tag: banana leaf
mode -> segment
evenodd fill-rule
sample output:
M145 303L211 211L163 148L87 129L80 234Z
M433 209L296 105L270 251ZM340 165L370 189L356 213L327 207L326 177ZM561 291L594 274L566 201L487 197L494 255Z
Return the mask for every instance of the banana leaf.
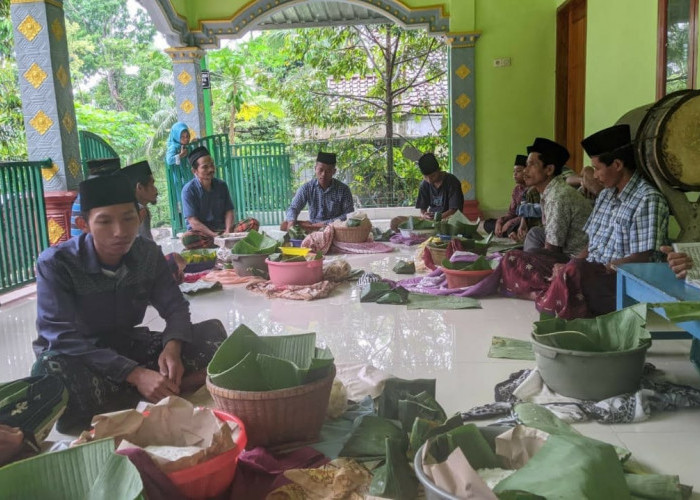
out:
M448 258L443 259L441 263L442 267L453 270L474 271L491 270L498 266L498 260L487 260L484 256L479 256L474 262L459 262L461 261L451 262Z
M254 351L250 351L239 361L226 369L216 373L208 370L209 376L213 384L220 387L228 389L244 391L266 391L271 389L263 375L260 365L257 359L257 355Z
M468 297L463 297L452 295L434 295L413 293L409 293L408 300L407 309L411 310L420 309L450 310L476 308L481 308L480 302L476 299Z
M452 236L461 235L466 238L472 238L477 232L478 226L480 221L478 219L475 223L469 220L460 210L455 213L446 220L442 220L437 226L439 234L449 235Z
M274 253L278 246L278 242L274 239L263 233L259 233L255 230L251 230L246 237L235 244L231 250L231 253L236 254L263 254L268 255Z
M560 318L534 322L533 340L545 345L558 348L592 352L601 352L624 351L634 349L643 344L651 342L651 335L644 327L646 323L646 304L641 303L615 312L589 319L564 320Z
M625 479L632 495L635 498L662 500L680 500L684 498L684 487L680 484L679 477L675 475L647 474L625 474Z
M92 499L92 500L131 499L142 498L143 484L137 469L126 457L114 453L114 440L110 438L56 452L43 454L5 466L0 469L0 494L3 498L24 499L48 498L55 500Z
M463 421L460 412L441 423L417 417L414 421L409 440L410 446L409 450L411 456L414 456L423 443L433 437L450 431L463 425Z
M273 253L269 255L268 259L273 262L304 262L307 260L305 256L297 255L287 255L280 253Z
M385 381L384 389L378 400L378 416L395 420L399 418L399 401L408 399L411 396L420 394L424 392L434 399L436 392L436 383L435 379L419 379L409 380L397 378L390 378Z
M410 216L407 221L401 223L398 227L401 229L408 229L417 230L434 229L435 227L435 222L427 220L417 217Z
M417 497L418 489L418 481L413 470L410 466L406 459L404 442L395 439L385 438L386 460L385 464L377 468L373 473L373 478L369 490L369 494L375 496L392 499L409 500Z
M571 435L550 435L544 445L529 460L524 466L498 484L494 489L496 494L512 490L529 492L548 498L555 498L565 500L577 500L582 498L623 500L632 498L624 476L624 472L612 445L581 436ZM471 456L467 454L473 467Z
M574 427L555 416L551 411L544 407L533 403L519 403L514 406L514 411L517 415L519 421L524 425L541 430L553 435L573 435L577 436L582 435ZM631 453L627 449L615 446L615 449L620 461L624 462L630 457Z
M422 392L416 395L408 395L406 399L398 400L398 417L405 432L410 434L414 421L418 418L423 418L429 420L441 422L445 421L447 418L445 411L434 398L427 392Z
M305 231L302 229L300 225L293 225L295 226L290 227L288 231L288 234L290 238L295 239L304 239L306 235Z
M401 287L397 287L380 296L376 301L376 303L381 304L393 304L398 305L407 304L409 292L405 288Z
M416 272L415 263L410 261L399 260L392 269L392 271L398 274L413 274Z
M362 221L362 219L358 219L348 218L346 222L346 226L349 227L357 227L361 225Z
M437 463L444 462L455 449L459 447L467 458L472 467L476 470L484 468L497 468L502 466L488 442L475 424L468 424L457 427L446 432L435 436L428 444L428 452L432 459Z
M189 250L183 250L180 254L183 258L187 264L194 263L199 263L216 260L217 256L217 253L215 249L191 249Z
M673 322L680 322L700 320L700 302L688 301L681 302L653 303L647 305L651 308L662 308L664 311L668 319Z
M518 359L521 360L535 360L532 343L529 341L505 337L493 336L490 348L487 357L492 358Z
M333 362L333 356L329 349L315 349L316 333L280 336L258 336L245 325L240 325L221 345L212 358L207 370L212 382L218 386L229 389L251 391L277 390L304 384L310 379L320 378L326 374L328 368Z
M369 283L363 287L360 298L360 302L374 302L383 295L391 290L393 288L387 283L382 281L378 281Z
M389 438L397 441L402 444L404 452L407 447L406 436L398 423L389 419L371 415L357 417L353 425L353 431L345 444L339 454L340 457L350 457L363 461L384 459L386 455L386 444L385 439Z

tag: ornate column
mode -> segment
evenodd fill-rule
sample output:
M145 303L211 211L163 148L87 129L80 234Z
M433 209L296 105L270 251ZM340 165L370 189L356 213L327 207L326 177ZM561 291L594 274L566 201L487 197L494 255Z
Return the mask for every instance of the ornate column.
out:
M475 189L476 178L475 173L475 139L474 135L475 119L475 103L474 52L475 43L479 36L478 32L467 32L463 33L448 33L445 38L449 46L449 90L450 104L449 109L450 131L450 156L452 173L462 181L462 189L465 197L464 212L471 219L475 219L480 216Z
M53 161L52 169L43 169L50 243L55 244L68 238L70 233L69 221L71 204L78 184L82 179L79 145L72 89L62 0L11 0L11 13L23 114L27 139L29 160L40 161L49 158Z
M197 47L166 48L166 53L170 56L173 62L173 69L175 89L175 96L178 115L178 120L187 124L192 134L192 139L199 138L206 135L203 92L202 88L201 65L201 60L204 55L204 51Z

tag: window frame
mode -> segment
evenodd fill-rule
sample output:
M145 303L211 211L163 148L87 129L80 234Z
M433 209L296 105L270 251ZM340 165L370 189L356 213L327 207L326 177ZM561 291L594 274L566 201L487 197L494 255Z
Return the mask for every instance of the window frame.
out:
M667 49L668 21L667 17L668 7L668 0L658 0L658 7L657 40L657 66L656 89L656 98L659 99L666 95L667 75ZM696 88L697 78L696 79L697 67L698 45L698 0L691 0L690 3L688 40L689 45L688 52L688 84L687 88L691 89Z

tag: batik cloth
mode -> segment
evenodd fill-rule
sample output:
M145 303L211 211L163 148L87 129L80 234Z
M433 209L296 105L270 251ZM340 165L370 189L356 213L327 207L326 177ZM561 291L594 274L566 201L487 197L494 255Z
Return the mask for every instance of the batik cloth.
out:
M619 395L600 401L589 401L566 397L553 392L544 384L537 370L526 369L511 374L509 378L495 386L495 402L474 408L462 413L463 420L489 419L499 416L508 416L517 423L517 415L511 415L514 405L519 402L531 401L547 408L564 421L571 422L579 422L591 419L607 424L640 422L648 419L652 412L663 411L672 411L682 408L700 408L700 390L689 386L668 382L654 366L647 363L644 368L638 392Z
M91 369L77 356L64 355L55 351L48 350L40 354L32 369L32 376L49 374L58 377L68 390L68 403L65 413L59 418L58 425L60 431L89 428L93 415L136 407L142 397L135 387L125 382L117 382ZM226 337L225 329L219 320L212 319L192 326L192 341L182 343L181 356L186 374L204 370L220 345ZM143 326L119 337L114 345L108 346L121 356L128 358L142 367L159 372L158 359L163 349L163 337L161 333L150 331Z

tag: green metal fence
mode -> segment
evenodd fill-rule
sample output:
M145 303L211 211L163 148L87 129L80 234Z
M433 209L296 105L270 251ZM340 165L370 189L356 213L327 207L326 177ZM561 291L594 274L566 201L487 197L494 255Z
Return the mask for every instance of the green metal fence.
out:
M49 246L41 168L51 168L52 164L51 159L41 162L0 162L0 292L5 292L35 281L35 262L40 252Z
M119 158L118 153L105 141L99 136L93 133L86 131L79 131L79 138L81 154L81 160L84 179L88 176L87 162L92 159L109 158Z
M216 167L216 176L226 182L230 190L238 219L254 217L263 225L277 225L283 220L284 212L291 199L291 182L292 176L289 157L283 144L275 143L259 143L230 145L226 134L217 134L194 141L187 147L191 150L199 146L206 146L211 153ZM181 197L182 188L193 176L189 166L186 161L179 165L166 165L169 199L173 234L184 231L186 226L182 216Z
M232 178L226 178L227 184L233 187L234 196L243 213L241 217L254 217L263 225L279 225L284 219L284 213L292 198L292 173L289 157L284 144L278 143L254 143L250 144L237 144L233 146L231 156L232 168L225 173L232 174Z

